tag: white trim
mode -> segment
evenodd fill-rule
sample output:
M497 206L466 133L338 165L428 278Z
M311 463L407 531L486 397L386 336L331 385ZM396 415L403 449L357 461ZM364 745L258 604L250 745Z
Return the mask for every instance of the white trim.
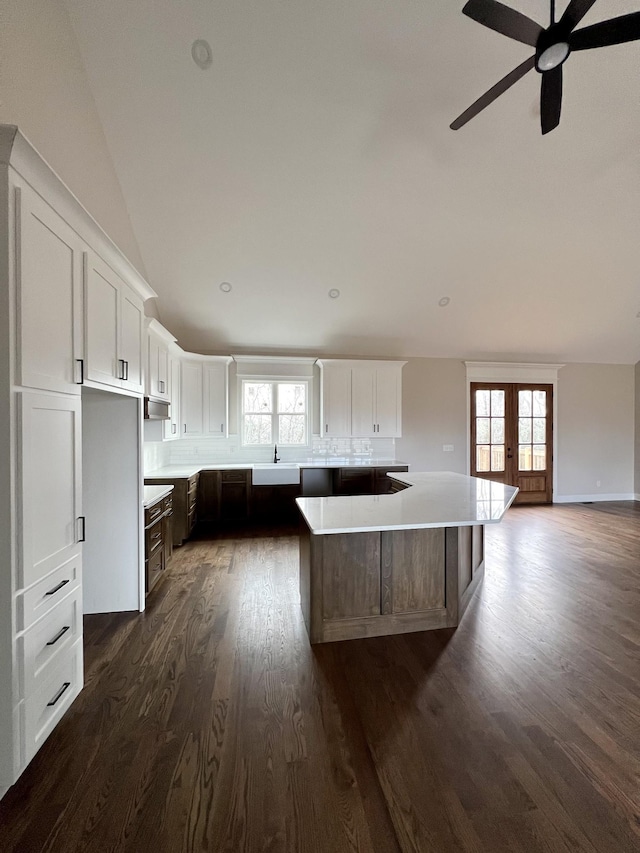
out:
M471 407L470 386L472 382L534 383L549 384L553 386L553 436L552 440L553 468L552 501L557 500L553 497L557 491L558 463L558 372L565 364L521 363L480 362L465 361L466 378L467 446L466 474L470 475L470 411Z
M594 503L612 501L627 501L640 500L640 495L628 494L600 494L574 495L569 495L557 496L553 498L553 503L577 503L592 502Z

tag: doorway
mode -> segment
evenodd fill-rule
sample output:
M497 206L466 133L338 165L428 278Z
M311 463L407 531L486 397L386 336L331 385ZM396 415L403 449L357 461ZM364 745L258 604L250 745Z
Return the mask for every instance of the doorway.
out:
M515 486L520 489L514 503L543 504L552 503L553 466L553 386L549 384L472 382L470 386L471 444L471 461L470 470L472 475Z

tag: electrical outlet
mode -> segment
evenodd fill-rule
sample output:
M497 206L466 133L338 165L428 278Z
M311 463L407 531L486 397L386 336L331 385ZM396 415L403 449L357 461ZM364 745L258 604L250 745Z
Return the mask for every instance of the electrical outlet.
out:
M600 488L601 484L601 482L602 481L598 480L596 482L596 487Z
M444 444L443 447L443 451L446 452L453 452L454 450L454 445L450 444Z

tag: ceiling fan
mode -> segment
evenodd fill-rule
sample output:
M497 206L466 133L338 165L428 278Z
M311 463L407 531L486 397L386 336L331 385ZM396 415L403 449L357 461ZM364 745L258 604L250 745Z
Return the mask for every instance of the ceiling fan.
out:
M555 0L550 1L550 24L546 29L523 14L495 0L469 0L462 10L465 15L491 29L535 48L535 53L508 74L477 100L449 126L454 130L459 129L495 100L534 67L541 75L541 101L540 106L542 135L558 127L561 111L563 73L562 65L573 51L607 46L640 39L640 11L618 17L577 30L575 28L597 0L571 0L559 20L555 21Z

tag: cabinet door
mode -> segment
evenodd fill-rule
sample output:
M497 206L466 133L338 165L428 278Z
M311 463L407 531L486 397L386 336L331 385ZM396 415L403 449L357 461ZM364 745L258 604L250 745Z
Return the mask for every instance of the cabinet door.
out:
M16 291L18 327L16 384L46 390L79 394L81 373L77 360L82 358L81 324L82 320L82 245L78 237L62 218L27 185L16 188L16 232L17 238Z
M185 437L203 435L203 362L184 360L181 364L180 408L181 414L181 435Z
M77 522L81 513L81 402L79 397L24 392L18 396L21 415L21 427L19 456L20 464L22 527L21 558L18 562L21 567L20 587L28 587L78 554L81 549L78 539L81 525Z
M143 364L144 313L142 301L123 283L121 290L120 315L120 330L118 352L118 358L120 363L124 362L123 380L121 385L128 390L142 393L144 389Z
M120 290L122 283L111 269L93 252L86 252L85 257L85 334L86 378L95 382L120 388L122 372L121 366L118 362L118 336L120 305Z
M401 374L399 370L382 368L376 371L375 415L376 435L388 437L401 437Z
M351 436L364 437L377 435L377 428L375 413L375 401L376 369L367 367L353 367L352 372L352 425Z
M169 355L165 344L151 329L148 333L148 378L146 392L150 397L166 400L170 400L169 386Z
M227 366L226 362L205 363L203 365L204 411L204 431L206 435L215 436L225 436L227 431Z
M169 358L169 380L170 418L163 422L163 427L164 439L167 440L179 438L180 434L180 360L177 358Z
M323 408L321 428L321 433L325 436L345 437L351 435L351 368L345 367L325 366L322 370L322 404Z

